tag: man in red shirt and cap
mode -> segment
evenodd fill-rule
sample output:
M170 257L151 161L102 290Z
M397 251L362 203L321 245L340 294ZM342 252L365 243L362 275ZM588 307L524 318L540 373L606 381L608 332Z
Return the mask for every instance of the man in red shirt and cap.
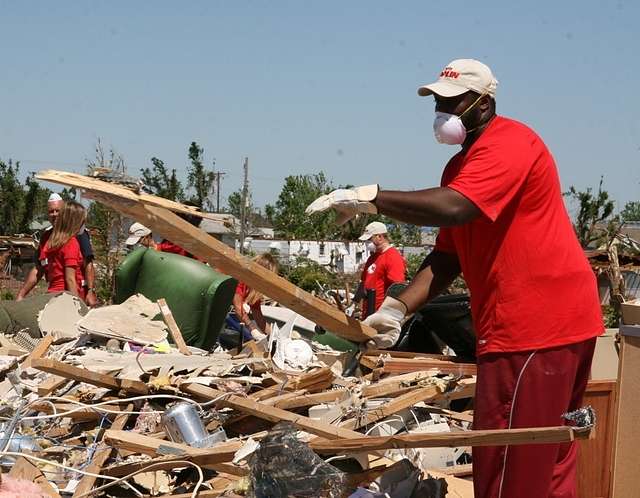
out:
M477 336L478 369L475 401L474 430L555 426L562 423L564 413L579 408L588 379L596 337L604 331L595 277L579 244L563 202L559 178L554 159L539 135L522 123L495 114L496 79L487 66L475 60L463 59L448 63L435 83L419 87L420 96L435 96L434 135L439 142L463 147L446 164L439 187L406 192L382 190L376 185L337 190L317 199L306 209L310 213L335 208L343 222L360 213L379 213L416 225L441 227L435 246L408 287L396 298L386 297L379 310L364 321L383 335L398 337L403 320L441 292L462 272L470 289L472 313ZM473 448L474 489L476 498L576 498L576 447L573 443L482 447Z
M386 225L381 222L376 221L367 225L363 234L359 237L359 241L366 241L371 254L365 263L362 271L360 287L356 293L357 296L362 297L361 316L366 317L378 310L383 302L388 288L394 283L405 282L406 265L404 259L400 253L390 242ZM394 344L380 345L379 347L389 347ZM368 299L368 295L373 295L373 299ZM370 304L373 304L372 309L368 309Z

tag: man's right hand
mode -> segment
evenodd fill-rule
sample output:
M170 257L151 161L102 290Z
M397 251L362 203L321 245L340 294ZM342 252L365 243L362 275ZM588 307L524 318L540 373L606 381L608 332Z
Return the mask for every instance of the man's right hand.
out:
M386 349L395 345L400 335L401 329L406 317L407 309L403 302L388 295L385 299L378 310L363 321L363 323L375 329L379 333L367 342L367 348L372 349L376 348L381 349Z

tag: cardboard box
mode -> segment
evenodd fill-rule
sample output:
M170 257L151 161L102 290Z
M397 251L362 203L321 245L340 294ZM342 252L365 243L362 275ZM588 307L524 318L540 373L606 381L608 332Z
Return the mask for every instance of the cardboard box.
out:
M636 299L631 301L626 302L621 305L622 320L623 324L630 325L640 325L640 299Z

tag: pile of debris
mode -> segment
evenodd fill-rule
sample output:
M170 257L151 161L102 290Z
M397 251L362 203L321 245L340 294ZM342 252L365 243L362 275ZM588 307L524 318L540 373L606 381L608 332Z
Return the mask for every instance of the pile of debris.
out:
M138 295L121 305L93 310L81 317L73 297L64 294L50 301L40 314L39 325L47 334L25 352L18 345L8 350L9 337L4 337L0 365L2 469L9 471L1 486L21 478L36 483L44 496L99 494L125 496L139 495L230 496L446 496L447 487L457 489L457 496L471 496L471 484L450 475L469 475L468 457L469 449L462 438L458 448L422 448L404 436L421 438L430 447L439 435L452 442L470 428L471 414L451 410L451 402L466 405L474 390L474 366L456 362L455 358L370 351L359 358L366 375L344 377L340 374L353 355L315 344L308 356L309 343L297 338L291 322L260 343L248 342L240 353L220 351L208 353L190 347L179 350L165 341L175 327L153 319L164 315L160 306Z

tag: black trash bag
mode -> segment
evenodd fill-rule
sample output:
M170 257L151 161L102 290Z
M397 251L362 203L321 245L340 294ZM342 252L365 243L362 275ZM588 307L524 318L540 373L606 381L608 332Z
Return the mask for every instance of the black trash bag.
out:
M414 490L410 498L445 498L447 494L448 488L446 480L442 478L436 478L430 477L421 481L420 481Z
M248 496L252 498L294 498L301 497L332 498L339 498L348 493L346 475L326 462L312 451L307 444L300 441L296 438L297 429L290 422L281 422L274 426L267 436L261 440L259 449L251 456L249 461L250 467L251 489Z

